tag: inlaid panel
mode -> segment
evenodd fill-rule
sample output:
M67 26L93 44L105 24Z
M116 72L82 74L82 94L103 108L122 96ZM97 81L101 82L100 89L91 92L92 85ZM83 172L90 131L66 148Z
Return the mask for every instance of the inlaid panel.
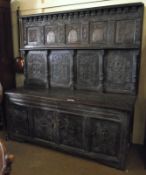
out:
M27 59L26 63L25 74L26 78L25 82L27 85L31 85L35 87L35 86L38 87L36 86L48 87L48 73L47 56L47 51L29 51L29 52L26 59Z
M102 50L98 51L90 50L86 50L82 51L80 49L77 53L77 77L76 88L79 89L97 90L102 90L102 84L103 76L102 71L103 56L104 52Z
M43 28L41 27L28 27L26 33L27 31L27 40L26 44L33 46L36 46L44 44L44 39Z
M126 93L133 94L136 92L136 88L137 70L137 60L138 52L136 51L130 51L118 50L114 51L108 51L105 57L105 66L104 64L105 79L104 83L106 92L121 93Z
M96 119L91 119L91 134L90 138L91 140L90 151L96 153L104 154L107 156L118 156L119 151L121 138L120 139L121 128L120 123L117 123L112 121Z
M49 58L50 64L50 73L51 87L71 87L72 85L72 78L73 74L72 70L73 64L73 51L59 50L60 51L52 51Z
M75 44L80 42L81 29L80 24L69 24L71 25L66 25L66 42L69 44Z
M34 126L34 136L38 138L50 141L54 141L55 126L57 121L56 121L55 117L54 112L45 110L35 109L34 108L32 115L34 123L33 122Z
M45 26L45 44L49 45L50 44L55 44L57 41L57 26Z
M60 117L59 126L59 135L60 143L64 145L80 148L84 147L83 146L83 134L82 117L74 115L75 114L65 113L60 113L59 116L60 116L59 119Z
M107 38L107 22L92 22L90 25L90 43L95 44L101 44L106 42Z
M120 20L122 21L117 21L116 24L116 43L120 44L124 43L126 44L135 43L136 30L136 21L134 20Z

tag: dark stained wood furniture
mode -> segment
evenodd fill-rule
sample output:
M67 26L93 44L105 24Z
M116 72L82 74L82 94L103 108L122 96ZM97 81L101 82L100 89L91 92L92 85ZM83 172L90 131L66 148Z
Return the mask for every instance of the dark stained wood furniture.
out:
M27 16L20 16L19 20L21 29L21 53L25 60L25 87L6 92L6 107L9 137L13 139L27 141L47 146L93 159L106 164L117 168L124 169L126 164L126 160L132 127L133 113L137 90L139 65L140 61L141 35L143 15L143 4L130 4L73 11L47 14L42 14Z

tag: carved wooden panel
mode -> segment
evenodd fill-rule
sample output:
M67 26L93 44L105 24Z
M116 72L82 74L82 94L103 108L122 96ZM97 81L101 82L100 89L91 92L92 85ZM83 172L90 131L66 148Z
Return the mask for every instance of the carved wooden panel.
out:
M28 52L26 60L25 75L26 79L25 81L26 85L30 85L36 87L34 86L38 87L36 86L48 87L48 73L47 56L47 51L29 51L29 54Z
M82 117L74 115L75 114L65 113L60 113L59 116L59 135L60 143L64 145L80 148L84 147L83 146L83 127L82 125L83 121Z
M89 42L89 23L85 22L87 23L82 23L81 26L81 40L83 44L88 44Z
M102 86L103 76L102 71L103 56L104 52L102 50L98 51L91 50L93 51L86 50L82 51L80 49L77 53L77 83L76 85L77 89L81 89L96 90L102 90Z
M33 26L34 27L30 27L26 28L27 41L26 41L25 45L27 45L27 44L31 46L39 46L44 44L44 39L43 28L42 27L38 27L37 25L37 27Z
M65 25L59 24L58 25L58 30L57 35L58 33L57 38L58 45L59 44L65 44Z
M66 35L66 42L69 44L75 44L80 42L81 29L80 24L71 24L66 26L66 32L67 30Z
M24 136L28 136L29 134L29 126L28 115L28 111L26 107L17 106L11 105L13 106L9 106L8 111L8 115L10 120L8 120L8 126L9 130L15 134Z
M90 43L95 44L99 44L106 43L107 37L107 22L92 22L90 25Z
M72 85L72 80L73 72L72 74L73 60L73 51L69 51L65 50L64 51L58 50L60 51L52 51L49 58L50 62L50 76L51 86L54 87L71 87Z
M49 44L47 45L51 44L55 44L57 41L57 30L56 32L57 28L56 26L45 26L45 44Z
M120 123L117 123L112 121L96 119L91 119L91 135L90 139L91 139L90 151L96 153L104 154L108 156L117 156L119 152L120 144L121 140L120 138L121 128Z
M135 43L136 29L136 21L134 20L119 20L121 21L117 21L116 24L116 43L119 44L125 43L126 45L126 43L130 44Z
M55 126L58 124L55 122L57 122L55 117L54 112L50 111L37 109L33 109L32 115L34 123L34 136L38 138L50 141L54 141Z
M131 51L118 50L114 51L108 51L105 57L105 66L104 64L105 79L104 83L106 92L121 93L125 93L134 94L136 91L137 70L137 60L138 52L136 51Z

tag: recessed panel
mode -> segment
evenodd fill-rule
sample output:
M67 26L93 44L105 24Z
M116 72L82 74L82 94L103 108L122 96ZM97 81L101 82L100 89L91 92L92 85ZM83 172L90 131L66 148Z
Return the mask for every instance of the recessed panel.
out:
M47 51L29 51L28 55L27 55L26 72L26 81L27 85L37 86L48 87L48 77L47 60Z
M117 21L116 24L116 43L122 44L126 43L124 44L132 43L134 44L135 43L136 29L136 22L133 20L120 20L122 21Z
M134 88L136 88L137 62L137 58L138 52L134 51L128 51L119 50L115 51L109 51L105 57L105 64L104 68L105 76L105 91L109 92L118 93L128 93L130 94L135 93L136 89Z
M103 81L102 72L103 55L103 51L85 50L83 51L78 51L77 54L77 80L76 85L77 89L81 89L96 90L102 90L102 79Z
M57 42L57 26L45 26L45 44L49 45L54 44Z
M92 22L90 25L90 43L95 44L105 43L107 39L107 22Z
M28 40L27 44L31 46L33 46L42 45L43 43L44 38L43 33L43 28L41 27L28 27L27 30L27 42Z
M91 119L91 135L90 139L91 139L90 151L95 153L102 154L108 156L112 156L117 157L119 153L120 142L121 140L120 136L121 132L121 128L120 123L115 122L106 120L95 119ZM104 117L104 116L105 115L101 116Z
M72 85L72 80L73 72L72 74L73 60L73 51L63 51L59 50L61 51L53 51L51 52L49 62L50 60L50 72L51 86L54 87L71 87Z
M37 139L38 138L50 141L54 141L54 132L55 118L52 111L47 111L38 109L34 109L33 113L32 116L33 114L34 128L34 135Z
M69 44L75 44L80 42L80 33L81 35L80 29L81 31L80 26L80 24L69 24L71 25L67 25L66 28L66 42Z
M83 146L83 124L82 117L67 113L60 113L59 116L60 119L59 124L59 135L60 143L64 145L69 146L80 148L84 147Z

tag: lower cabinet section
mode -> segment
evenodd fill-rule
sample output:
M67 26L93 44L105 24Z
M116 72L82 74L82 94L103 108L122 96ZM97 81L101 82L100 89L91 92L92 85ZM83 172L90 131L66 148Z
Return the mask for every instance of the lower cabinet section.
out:
M116 168L125 169L125 161L127 153L129 140L129 119L130 117L128 112L99 108L89 108L83 107L79 109L66 108L66 110L58 107L56 108L37 106L37 107L25 104L17 103L13 102L9 102L6 106L7 110L7 117L8 129L9 137L17 140L21 139L25 141L29 141L49 146L65 151L75 154L81 155L98 161Z

